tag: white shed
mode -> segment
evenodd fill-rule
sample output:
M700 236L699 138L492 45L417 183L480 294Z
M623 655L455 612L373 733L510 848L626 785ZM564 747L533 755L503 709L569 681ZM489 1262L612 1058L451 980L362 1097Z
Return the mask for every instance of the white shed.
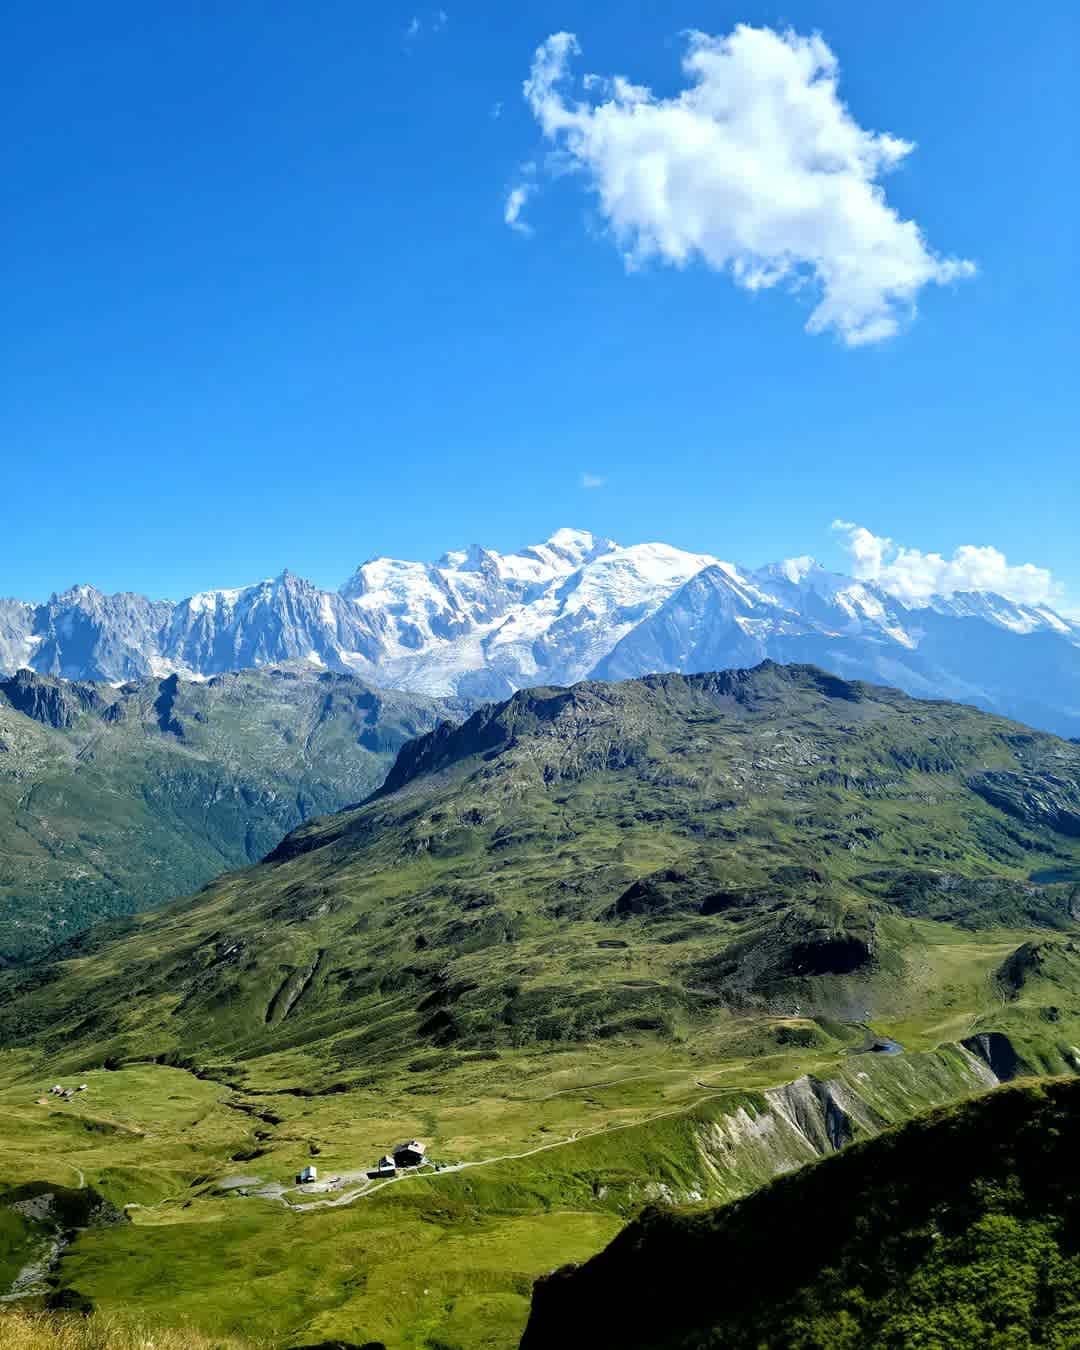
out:
M307 1165L300 1171L298 1179L301 1184L317 1181L317 1170L315 1166L311 1165Z

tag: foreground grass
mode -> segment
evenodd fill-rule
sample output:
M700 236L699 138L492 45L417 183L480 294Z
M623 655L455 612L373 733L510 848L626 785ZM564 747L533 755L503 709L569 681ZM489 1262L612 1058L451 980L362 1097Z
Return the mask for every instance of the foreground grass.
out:
M95 1314L89 1317L36 1313L14 1309L0 1312L0 1342L6 1350L151 1350L224 1350L264 1350L265 1342L208 1336L188 1328L172 1329L129 1322L111 1315Z

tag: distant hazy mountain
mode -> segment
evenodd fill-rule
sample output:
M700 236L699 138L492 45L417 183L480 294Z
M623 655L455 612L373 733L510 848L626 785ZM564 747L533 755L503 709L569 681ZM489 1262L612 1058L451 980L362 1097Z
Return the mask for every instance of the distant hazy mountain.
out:
M60 679L23 670L12 680L0 680L0 964L70 937L98 920L130 913L199 887L225 869L257 861L304 819L359 801L381 782L399 747L457 710L421 696L376 690L355 677L299 666L229 674L193 684L172 676L122 686Z
M658 543L623 546L583 531L561 530L542 543L507 555L477 547L446 554L434 564L377 558L362 564L336 594L288 573L248 587L200 593L176 604L78 586L39 605L0 600L0 672L25 666L62 677L116 681L178 672L189 678L292 660L355 673L378 684L426 694L497 698L527 686L593 677L619 679L662 670L693 672L754 664L758 660L811 661L842 676L882 680L916 695L960 699L1069 735L1080 735L1080 626L1045 607L1024 606L990 593L958 593L911 607L872 584L829 572L808 558L790 559L755 571Z

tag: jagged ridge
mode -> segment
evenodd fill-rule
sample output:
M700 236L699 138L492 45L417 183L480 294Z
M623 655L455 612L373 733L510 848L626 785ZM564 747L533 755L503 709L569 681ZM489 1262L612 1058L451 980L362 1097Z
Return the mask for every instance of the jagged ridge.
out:
M374 682L431 694L500 699L523 687L633 677L661 669L691 673L770 660L814 663L839 675L897 684L914 695L962 699L1065 734L1080 733L1080 626L1048 609L981 593L933 597L919 606L907 605L877 586L828 572L805 558L750 571L712 557L654 543L623 547L584 531L560 530L544 543L507 555L477 547L450 553L433 564L378 558L365 562L339 592L324 591L289 571L251 586L204 592L173 605L129 594L106 596L89 586L77 586L41 605L0 601L0 672L24 666L68 678L122 680L178 672L190 676L298 659L359 674Z

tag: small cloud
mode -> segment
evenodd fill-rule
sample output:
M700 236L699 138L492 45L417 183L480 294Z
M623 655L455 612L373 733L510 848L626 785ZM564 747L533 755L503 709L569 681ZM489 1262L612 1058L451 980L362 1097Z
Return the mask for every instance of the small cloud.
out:
M503 102L497 101L490 107L489 114L492 120L497 120L501 117L503 109Z
M511 189L507 197L504 209L504 223L516 232L525 235L531 235L533 231L531 226L521 218L521 214L528 200L536 190L534 184L526 183L521 183Z
M879 536L855 522L836 519L830 529L842 536L856 578L873 582L905 602L917 604L937 595L950 596L958 591L991 592L1021 604L1053 606L1061 601L1063 588L1049 570L1028 563L1010 564L1003 552L991 545L960 544L950 556L901 545L889 537Z
M404 36L407 41L420 38L425 32L436 33L443 31L447 27L449 16L445 10L439 8L426 22L418 15L412 16L404 31Z
M598 489L603 487L606 483L606 478L589 472L582 473L581 484L582 489Z

